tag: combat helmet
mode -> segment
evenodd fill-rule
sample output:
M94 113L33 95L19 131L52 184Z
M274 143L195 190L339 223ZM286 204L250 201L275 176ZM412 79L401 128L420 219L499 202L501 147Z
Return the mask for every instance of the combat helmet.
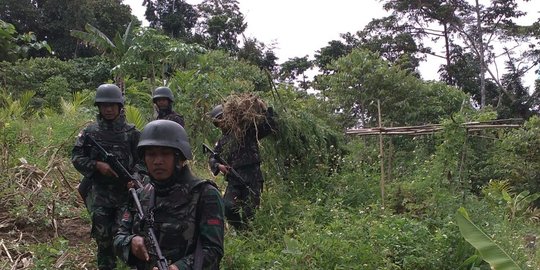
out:
M122 95L122 93L119 87L113 84L103 84L98 87L96 92L94 105L97 105L99 103L119 103L122 107L124 104L124 99Z
M223 106L220 104L216 106L207 114L212 118L210 119L214 120L218 119L223 113Z
M153 93L153 99L152 97L153 102L156 102L156 99L159 98L165 98L169 99L170 102L174 102L174 97L172 92L170 88L163 86L156 88Z
M167 120L154 120L146 125L141 133L137 149L140 158L144 158L144 147L157 146L169 147L179 151L187 160L193 159L192 152L187 133L181 125L173 121Z

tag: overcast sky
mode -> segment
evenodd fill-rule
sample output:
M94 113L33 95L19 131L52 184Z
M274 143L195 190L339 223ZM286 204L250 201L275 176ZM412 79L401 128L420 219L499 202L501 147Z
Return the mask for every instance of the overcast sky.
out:
M329 41L340 39L339 34L349 32L353 33L361 29L374 18L380 18L390 14L382 9L382 3L378 0L238 0L241 11L245 17L248 27L245 33L247 37L254 37L266 44L275 44L274 52L279 58L278 62L281 63L293 57L302 57L308 55L312 60L316 51L323 47L327 46ZM426 62L421 63L420 71L423 78L429 80L439 80L437 71L443 62L439 59L434 57L428 57ZM540 15L540 0L532 0L522 8L530 14L522 20L529 22L536 20ZM124 0L125 3L130 5L133 13L140 19L144 21L144 13L145 9L142 5L143 0ZM527 75L525 86L531 86L536 76L533 71ZM202 0L186 0L191 4L199 4ZM435 46L435 52L442 51L443 46ZM499 71L503 71L505 65L499 64ZM480 0L481 3L488 0Z

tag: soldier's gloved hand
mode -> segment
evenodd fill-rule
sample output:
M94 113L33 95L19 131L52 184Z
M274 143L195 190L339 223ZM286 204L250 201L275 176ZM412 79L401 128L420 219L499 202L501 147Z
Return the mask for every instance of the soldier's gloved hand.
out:
M219 163L218 168L224 175L228 174L229 170L228 166L222 165L224 164L220 164Z
M144 241L144 238L140 236L136 236L132 238L131 243L131 251L133 255L134 255L139 259L143 261L149 261L149 255L146 248Z
M107 176L114 177L118 178L118 174L108 165L110 164L101 161L97 161L96 164L96 169L103 175Z

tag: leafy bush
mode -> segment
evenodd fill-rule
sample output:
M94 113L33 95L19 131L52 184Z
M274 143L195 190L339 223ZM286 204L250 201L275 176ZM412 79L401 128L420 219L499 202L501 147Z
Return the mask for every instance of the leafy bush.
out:
M525 124L524 129L516 129L504 134L496 144L497 151L489 158L488 170L492 171L492 175L494 179L503 180L507 180L511 187L517 192L527 190L533 193L540 192L540 163L540 117L531 117ZM536 206L540 206L538 202Z

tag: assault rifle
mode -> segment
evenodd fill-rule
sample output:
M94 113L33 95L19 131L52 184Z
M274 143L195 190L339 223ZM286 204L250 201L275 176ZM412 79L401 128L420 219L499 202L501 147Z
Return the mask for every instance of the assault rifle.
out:
M99 144L92 136L89 135L85 138L90 141L90 145L94 146L98 149L101 156L102 161L107 163L118 175L120 179L132 181L134 185L138 188L142 188L142 185L138 178L131 174L123 165L114 154L110 153Z
M129 191L132 196L137 208L137 213L140 220L141 224L144 224L144 228L147 232L148 239L150 242L150 246L154 251L157 258L157 268L160 270L168 270L168 264L167 260L163 255L159 246L153 227L154 220L151 208L149 212L149 217L145 217L140 201L134 188L130 188ZM151 198L150 201L153 202L155 198ZM151 193L154 194L154 192Z
M125 179L133 182L137 188L143 187L142 185L137 177L129 173L129 171L125 168L114 154L108 152L93 138L89 135L87 135L84 144L90 143L90 146L96 147L99 151L102 161L108 163L114 171L118 174L121 179ZM78 191L86 206L86 198L91 189L92 183L91 178L87 177L84 177L78 187Z
M221 164L225 165L233 175L237 177L237 178L241 183L243 185L254 195L256 195L256 194L250 187L242 176L232 167L219 155L212 150L209 146L203 143L203 153L209 153ZM219 174L219 169L216 169L218 170L211 172L215 175Z

